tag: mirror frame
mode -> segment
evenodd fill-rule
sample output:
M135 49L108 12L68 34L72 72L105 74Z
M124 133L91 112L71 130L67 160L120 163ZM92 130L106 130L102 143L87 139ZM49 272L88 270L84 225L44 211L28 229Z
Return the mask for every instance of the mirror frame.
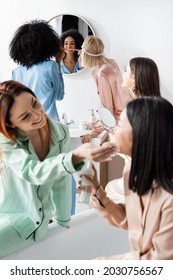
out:
M96 35L94 30L88 21L81 16L77 15L78 14L66 13L61 13L59 14L58 14L52 17L48 20L47 19L47 23L51 24L51 20L52 20L58 17L66 15L74 16L79 18L84 21L85 24L88 25L91 30L93 34L94 37ZM66 76L70 76L70 77L74 75L77 75L84 71L87 67L84 67L84 68L75 73L71 73L67 74L68 73L61 73ZM60 36L61 36L61 34L57 34ZM58 33L56 30L55 31Z
M104 107L99 107L96 111L99 118L105 129L106 130L110 132L111 133L113 133L113 129L116 125L117 124L116 120L114 116L110 110Z

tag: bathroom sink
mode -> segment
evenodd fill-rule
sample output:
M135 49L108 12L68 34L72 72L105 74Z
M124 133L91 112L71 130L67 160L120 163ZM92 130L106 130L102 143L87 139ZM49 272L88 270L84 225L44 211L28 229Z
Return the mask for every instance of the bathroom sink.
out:
M92 133L91 132L91 130L82 130L76 127L69 127L70 135L71 138L78 138L83 135L86 134Z
M79 141L81 136L85 134L90 134L91 132L91 130L82 130L77 127L69 127L70 134L70 138L74 140L75 142L76 143L81 144L81 141ZM108 134L108 132L107 131L103 131L97 138L92 138L92 141L91 142L96 145L100 145L101 144L105 141Z

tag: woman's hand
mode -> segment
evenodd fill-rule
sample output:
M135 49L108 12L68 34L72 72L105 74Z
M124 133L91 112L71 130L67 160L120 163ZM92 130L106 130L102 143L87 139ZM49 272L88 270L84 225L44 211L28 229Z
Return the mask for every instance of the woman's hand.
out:
M112 160L111 155L115 153L115 145L109 142L106 142L101 145L103 146L96 146L90 143L87 143L83 144L77 148L73 151L73 158L72 156L73 165L75 165L79 164L82 160L87 159L91 161L99 162L110 161Z
M116 144L116 136L115 138L116 125L113 129L112 133L109 133L109 138L110 142Z
M109 139L110 143L111 143L115 146L116 152L117 153L121 152L120 151L120 149L118 145L117 146L116 137L114 132L116 128L117 127L113 128L113 133L109 133Z
M90 143L92 139L93 138L91 134L85 134L81 136L82 143Z
M104 132L104 127L100 120L97 120L93 126L93 129L99 131L101 133L103 130Z
M94 125L92 130L90 134L85 134L81 136L82 140L82 144L83 143L91 142L92 138L97 138L99 134L100 134L104 131L104 127L103 126L99 120L97 120Z
M80 175L81 179L84 176L86 180L84 180L88 182L88 185L87 186L83 186L82 184L82 180L81 180L77 183L79 183L79 189L82 190L83 188L87 188L87 192L91 194L89 195L95 195L97 190L100 185L97 177L97 173L96 169L92 163L92 167L94 174L93 178L92 178L84 173L85 174Z

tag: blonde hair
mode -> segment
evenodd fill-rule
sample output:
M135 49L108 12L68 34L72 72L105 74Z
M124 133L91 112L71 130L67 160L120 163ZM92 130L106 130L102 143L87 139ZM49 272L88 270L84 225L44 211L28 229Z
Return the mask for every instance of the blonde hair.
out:
M85 38L82 48L81 63L83 67L91 67L100 65L105 63L105 60L107 60L104 55L104 45L102 41L99 37L91 35Z

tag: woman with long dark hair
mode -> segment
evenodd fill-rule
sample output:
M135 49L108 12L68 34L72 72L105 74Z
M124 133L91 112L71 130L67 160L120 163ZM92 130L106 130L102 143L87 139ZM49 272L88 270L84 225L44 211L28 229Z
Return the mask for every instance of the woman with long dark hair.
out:
M173 234L173 143L173 106L164 98L151 96L153 97L141 97L130 102L121 114L118 124L114 130L116 141L117 150L122 153L131 157L133 159L126 164L123 173L125 197L125 204L119 204L114 202L108 198L103 187L99 185L96 174L93 180L87 177L90 184L92 196L91 199L92 204L99 212L101 216L107 219L110 224L125 229L129 231L129 240L131 251L122 255L107 257L103 259L130 259L153 260L173 260L173 254L172 246Z

